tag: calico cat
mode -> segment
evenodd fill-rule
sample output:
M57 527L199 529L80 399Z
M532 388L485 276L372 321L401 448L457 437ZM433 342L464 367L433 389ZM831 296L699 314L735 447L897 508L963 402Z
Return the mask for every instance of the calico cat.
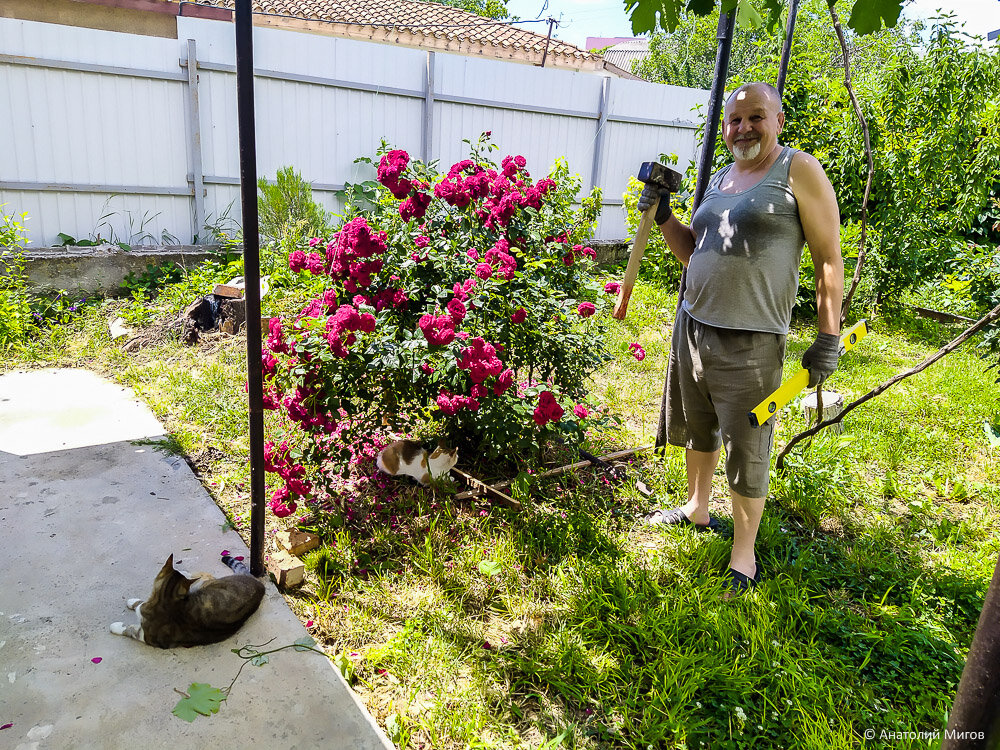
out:
M377 456L376 463L379 469L392 476L409 475L422 485L428 485L432 478L438 478L448 473L458 462L457 448L447 449L440 444L430 453L417 442L409 440L396 440L384 448Z
M125 605L136 612L141 621L138 626L115 622L110 625L110 633L129 636L153 646L168 648L209 644L223 640L234 634L257 609L265 592L265 586L250 574L245 565L229 556L223 556L223 560L236 574L218 579L207 573L199 573L191 576L174 569L172 553L154 581L152 592L147 600L129 599Z

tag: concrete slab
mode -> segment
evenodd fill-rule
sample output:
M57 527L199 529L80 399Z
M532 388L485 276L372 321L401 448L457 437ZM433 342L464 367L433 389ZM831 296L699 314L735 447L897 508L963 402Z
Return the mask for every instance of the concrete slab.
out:
M184 569L224 575L230 571L219 561L220 550L249 555L239 535L223 526L225 518L182 458L133 441L156 431L130 392L77 370L0 374L0 563L4 582L0 590L0 728L0 746L24 750L52 748L220 748L248 742L274 748L389 748L393 747L326 657L311 652L281 651L260 667L246 666L218 714L188 723L172 715L174 705L192 681L227 687L243 663L230 649L273 640L270 647L293 643L307 633L270 581L262 605L235 637L216 645L188 649L162 650L107 632L111 621L134 622L134 614L124 607L127 598L148 596L155 574L171 552ZM87 407L89 416L80 411L61 430L59 414ZM115 429L108 429L108 414L121 418Z

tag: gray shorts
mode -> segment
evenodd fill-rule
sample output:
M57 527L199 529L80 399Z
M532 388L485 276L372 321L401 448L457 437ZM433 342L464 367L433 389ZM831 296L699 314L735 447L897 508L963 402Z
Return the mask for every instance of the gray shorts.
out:
M667 382L666 407L666 439L670 444L702 452L712 452L724 446L726 454L726 472L730 487L745 497L765 497L768 491L770 458L774 433L774 418L756 429L749 424L748 413L780 385L786 340L782 334L716 328L696 321L683 310L679 310L674 326Z

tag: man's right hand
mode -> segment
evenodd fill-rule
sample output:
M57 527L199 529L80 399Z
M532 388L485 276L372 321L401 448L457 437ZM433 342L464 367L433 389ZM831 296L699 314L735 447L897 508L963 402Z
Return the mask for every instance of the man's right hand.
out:
M656 213L654 219L655 223L659 226L667 222L672 214L670 203L670 191L663 189L651 184L646 183L644 188L639 197L638 206L640 213L643 213L654 205L657 205Z

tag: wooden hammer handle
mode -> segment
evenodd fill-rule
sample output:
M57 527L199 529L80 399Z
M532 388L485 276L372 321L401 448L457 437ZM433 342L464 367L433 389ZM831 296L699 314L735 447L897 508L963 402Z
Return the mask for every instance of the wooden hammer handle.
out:
M635 236L631 253L624 277L612 314L613 319L624 320L626 316L628 303L637 277L642 259L654 221L659 202L659 198L656 203L644 212L641 216L638 230Z

